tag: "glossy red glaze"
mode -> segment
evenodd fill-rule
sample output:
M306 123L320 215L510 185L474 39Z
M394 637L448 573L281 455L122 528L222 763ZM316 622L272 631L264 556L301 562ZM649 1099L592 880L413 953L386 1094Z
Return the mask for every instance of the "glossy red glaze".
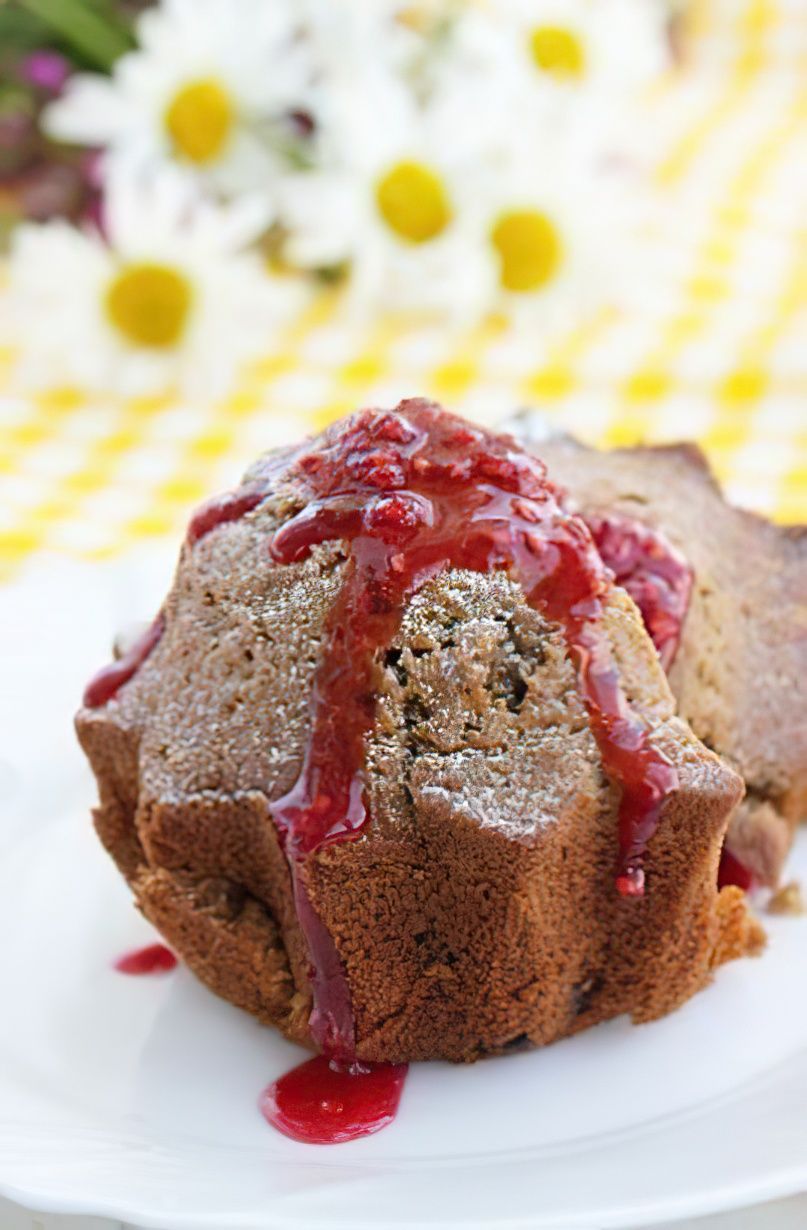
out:
M176 956L164 944L156 943L127 953L115 960L114 967L119 972L130 975L144 975L169 972L177 966L178 962Z
M107 704L126 683L130 681L157 645L164 631L164 617L161 611L151 625L120 659L103 668L97 673L86 687L83 698L84 707L96 708Z
M266 496L266 488L249 485L216 497L202 504L194 513L189 523L186 535L186 542L191 546L220 525L240 519L259 505Z
M754 877L747 867L724 846L721 855L718 872L718 888L721 889L728 886L736 886L747 892L751 890L754 885Z
M618 584L627 590L640 610L647 630L657 649L663 668L668 672L675 660L692 594L693 574L685 558L662 533L629 518L618 516L600 517L587 515L586 520L603 561L612 571Z
M392 1122L397 1111L407 1071L406 1065L362 1065L348 1071L333 1065L323 1056L317 1056L296 1067L269 1086L262 1095L259 1104L261 1112L270 1124L289 1137L309 1144L331 1144L344 1142L377 1132Z
M617 888L626 896L642 896L644 885L643 852L657 825L664 798L679 784L674 768L650 742L623 694L600 619L612 582L584 522L566 511L541 462L510 441L466 424L426 401L404 401L396 412L364 411L331 429L295 462L291 474L307 505L274 535L270 553L279 564L301 562L318 543L342 539L348 551L342 587L328 617L322 655L312 689L310 730L299 780L272 808L291 866L297 907L312 961L312 1036L325 1054L348 1066L356 1055L350 995L336 946L306 896L303 870L307 856L326 844L356 838L368 818L363 772L365 737L374 722L377 658L393 639L408 601L426 581L448 568L507 572L522 588L529 603L563 626L607 775L621 787Z

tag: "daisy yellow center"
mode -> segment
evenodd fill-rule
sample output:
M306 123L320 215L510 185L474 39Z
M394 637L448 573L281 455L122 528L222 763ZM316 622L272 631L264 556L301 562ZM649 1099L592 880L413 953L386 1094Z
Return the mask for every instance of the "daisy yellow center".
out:
M393 166L381 177L376 186L376 201L380 214L389 228L399 237L412 243L423 243L438 237L450 224L452 217L451 206L446 188L440 176L427 165L413 161L402 161Z
M123 266L110 283L106 291L105 306L108 319L128 342L137 346L164 349L174 346L181 338L187 322L192 302L192 286L183 274L168 266L143 262Z
M216 79L204 79L187 83L175 95L165 111L164 124L175 152L193 163L206 164L217 158L229 139L235 120L235 110L231 95Z
M532 30L530 37L530 49L534 63L539 70L563 79L580 79L584 74L586 65L585 49L582 41L574 31L560 26L541 26Z
M529 292L541 289L555 277L562 260L562 241L558 230L548 215L532 210L506 212L498 219L491 234L491 241L500 261L500 282L505 289L514 292Z

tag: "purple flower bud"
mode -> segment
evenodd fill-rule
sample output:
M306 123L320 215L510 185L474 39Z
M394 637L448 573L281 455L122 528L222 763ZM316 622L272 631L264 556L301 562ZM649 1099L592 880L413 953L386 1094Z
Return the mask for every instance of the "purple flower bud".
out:
M314 135L317 126L315 118L310 112L301 109L289 111L287 114L287 118L296 136L308 138Z
M71 71L70 63L58 53L44 48L31 53L23 59L21 69L23 78L30 84L48 94L55 95L60 93Z
M104 181L103 166L103 151L96 149L86 149L81 154L79 163L82 174L88 186L92 189L98 191L102 189Z
M85 204L81 217L82 222L90 229L94 230L103 240L108 238L106 227L104 204L100 193L94 192L89 197Z

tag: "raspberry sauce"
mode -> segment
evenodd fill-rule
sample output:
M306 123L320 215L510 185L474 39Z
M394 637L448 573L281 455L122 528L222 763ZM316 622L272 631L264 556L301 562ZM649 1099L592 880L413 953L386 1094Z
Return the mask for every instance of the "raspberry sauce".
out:
M290 791L273 804L273 814L289 860L299 919L309 947L314 1005L310 1030L320 1050L338 1067L355 1065L355 1032L348 985L336 947L308 898L305 886L305 860L325 845L355 838L368 820L363 771L365 738L374 724L378 655L391 644L408 601L426 582L448 568L505 572L522 586L527 602L563 627L607 776L621 788L617 888L625 896L640 897L644 890L643 852L656 828L664 800L679 785L675 769L651 743L624 696L601 621L612 580L582 519L567 513L541 462L509 440L472 427L424 401L411 399L392 412L365 410L325 433L293 466L289 475L308 503L277 531L271 543L271 556L280 565L303 561L317 544L341 539L348 551L341 590L330 612L310 702L310 729L300 776Z
M662 533L626 517L586 515L585 519L603 562L613 571L616 582L630 594L640 611L647 630L657 650L665 672L669 672L677 653L692 593L693 573L685 558Z
M240 519L253 510L266 498L272 478L290 453L289 449L266 461L259 480L213 498L200 505L191 518L186 533L186 543L191 547L217 527ZM165 628L164 615L160 612L148 630L135 642L124 656L100 670L85 688L83 706L90 708L100 707L112 700L121 687L130 681L159 642Z
M145 975L169 972L177 967L178 961L173 952L161 943L157 943L132 951L123 955L115 961L114 968L119 972L130 975Z
M330 1062L326 1056L318 1056L305 1062L270 1085L261 1096L259 1107L267 1121L285 1135L304 1143L317 1144L341 1143L377 1132L392 1122L397 1111L407 1071L407 1065L357 1065L349 1071Z
M266 488L262 486L246 485L238 489L213 498L200 506L193 515L189 523L186 535L186 542L191 546L220 525L240 519L259 505L267 495Z
M718 889L730 886L736 886L748 893L754 886L754 877L746 866L724 846L721 855L718 871Z
M85 689L83 703L86 708L96 708L104 705L113 698L124 685L129 682L152 652L162 637L165 625L163 613L161 611L146 631L136 640L122 657L103 668L94 676Z

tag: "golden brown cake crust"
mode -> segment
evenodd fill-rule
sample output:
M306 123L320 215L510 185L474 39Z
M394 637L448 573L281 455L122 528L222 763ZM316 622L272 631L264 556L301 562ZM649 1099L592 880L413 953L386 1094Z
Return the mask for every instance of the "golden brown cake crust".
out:
M699 743L673 712L673 699L634 605L615 589L605 622L626 693L679 773L680 789L669 798L647 856L647 892L644 900L625 900L616 893L617 792L605 779L564 639L503 575L452 571L429 583L410 604L396 641L377 664L377 719L366 750L372 821L357 840L325 848L307 858L303 873L309 898L332 935L346 970L356 1022L358 1056L367 1060L472 1059L484 1054L546 1043L626 1011L640 1022L669 1012L702 987L727 943L715 875L726 823L743 790L739 776ZM273 566L266 547L273 529L298 506L293 488L281 486L260 508L184 549L165 609L165 635L136 675L106 707L79 712L77 731L99 782L98 833L131 885L140 908L212 990L308 1046L308 959L292 903L289 875L270 807L296 780L307 731L309 692L327 613L339 586L344 557L338 543L318 547L303 564Z
M680 648L669 677L679 712L705 744L729 760L745 778L748 797L738 809L729 830L728 847L763 885L776 885L797 825L807 813L807 527L781 527L726 503L702 453L692 444L599 451L585 447L566 436L537 441L534 450L545 460L550 473L584 515L617 513L662 531L683 554L695 572L695 584Z

